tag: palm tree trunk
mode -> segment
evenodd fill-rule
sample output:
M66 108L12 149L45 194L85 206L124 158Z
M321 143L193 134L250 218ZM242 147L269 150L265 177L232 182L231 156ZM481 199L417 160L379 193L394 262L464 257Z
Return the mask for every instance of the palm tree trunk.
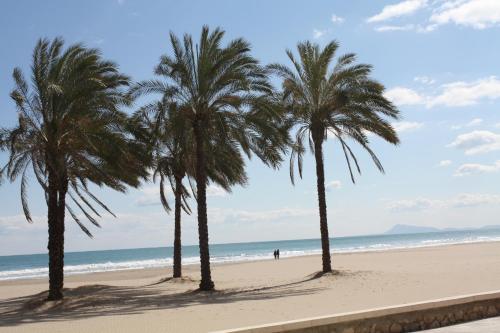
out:
M49 240L48 244L49 258L49 289L48 300L59 300L63 298L64 263L64 212L63 210L61 219L61 213L60 204L65 202L65 193L58 192L58 183L54 170L49 170L48 203L48 222Z
M317 180L317 187L319 208L320 220L320 225L322 249L322 264L324 273L331 272L332 270L331 265L331 261L327 217L326 196L325 191L324 166L323 159L322 146L323 138L319 137L313 138L315 151L316 168Z
M175 216L174 239L173 267L173 277L178 278L182 276L181 249L181 208L182 181L182 177L175 177L176 184L175 191Z
M59 253L60 257L61 267L64 267L64 243L65 221L65 210L66 208L65 201L68 188L68 179L64 178L58 193L58 210L57 212L58 224L61 228L61 250ZM63 271L61 275L63 278Z
M202 290L207 291L214 289L214 284L211 278L209 247L207 210L206 195L207 180L206 169L205 153L203 145L203 124L200 120L194 121L194 134L196 142L196 172L197 194L197 202L198 224L200 257L201 273L201 281L198 287Z

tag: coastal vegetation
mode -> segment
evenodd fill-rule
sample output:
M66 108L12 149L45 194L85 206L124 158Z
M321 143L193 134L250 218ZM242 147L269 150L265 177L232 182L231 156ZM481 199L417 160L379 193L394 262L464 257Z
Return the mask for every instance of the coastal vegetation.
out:
M245 185L248 180L245 170L246 160L255 156L267 166L277 170L289 153L290 175L293 183L296 162L301 177L303 156L306 151L306 140L315 158L324 272L332 271L330 255L323 158L323 143L330 137L340 142L353 183L355 170L360 171L357 159L349 144L356 143L366 150L379 170L383 172L383 166L368 143L371 133L395 145L400 141L388 119L398 119L398 110L383 96L384 86L371 77L371 65L357 64L354 53L338 57L335 66L331 66L339 44L332 42L322 48L310 42L298 43L299 59L287 50L293 69L280 64L264 66L252 56L250 44L242 37L223 43L225 32L219 28L211 30L204 25L197 43L187 33L182 39L170 33L170 53L163 55L155 69L156 78L132 84L130 78L120 73L116 64L103 59L99 51L76 44L63 51L63 40L40 40L34 49L31 82L25 81L19 68L13 71L15 88L11 95L18 109L18 125L0 131L0 148L9 154L8 162L0 171L10 181L21 178L21 200L26 220L31 221L27 197L27 174L30 168L43 189L47 202L49 234L49 300L61 299L63 284L65 211L69 213L87 235L92 236L71 205L76 206L92 224L99 226L96 204L112 215L111 210L90 191L89 185L106 186L123 193L128 187L138 187L146 179L159 180L161 202L167 213L171 211L166 186L170 186L174 199L174 262L173 277L181 277L181 210L191 214L189 199L194 196L197 207L201 281L198 288L204 291L213 290L215 285L211 277L206 188L212 183L229 192L234 185ZM145 104L130 116L123 111L138 97L156 95L160 98ZM273 74L282 79L282 89L276 89L270 82ZM68 195L73 205L65 201Z
M112 215L111 210L92 193L90 185L105 186L121 192L126 191L127 187L137 187L147 174L144 164L149 158L144 145L132 138L132 128L127 115L119 109L129 103L124 88L129 85L130 79L119 72L117 65L102 58L99 50L87 48L77 43L63 50L63 41L57 38L52 41L45 39L39 40L34 50L31 67L31 81L27 81L19 68L14 69L13 76L15 87L11 94L17 108L18 122L12 129L2 129L0 142L3 149L8 151L8 161L1 171L12 181L20 178L21 203L27 221L32 222L27 196L28 174L30 168L43 190L47 205L49 269L49 300L62 299L63 284L65 214L67 211L78 225L89 237L93 236L80 218L75 207L93 224L99 227L98 219L101 215L95 207L99 206Z
M176 104L179 102L171 98L162 90L162 82L151 80L137 83L128 93L134 98L154 92L160 92L160 100L149 103L140 108L132 117L142 130L142 135L136 138L149 145L152 153L152 180L156 181L159 177L159 192L162 205L167 213L172 212L165 187L167 182L174 197L174 235L173 258L173 278L178 278L182 276L181 215L183 211L188 214L192 213L188 200L193 196L196 197L196 191L193 183L196 174L195 169L196 147L194 143L193 130L191 124L182 114L188 106ZM230 145L225 145L222 136L213 139L207 146L207 174L210 181L225 190L230 192L233 185L245 185L248 180L244 169L244 160L240 158L234 158ZM187 178L189 186L182 183Z
M287 111L287 120L291 125L295 137L290 147L290 178L294 184L294 163L297 163L299 174L302 178L302 163L308 140L310 149L315 157L322 251L322 272L327 273L332 271L327 218L323 144L329 137L338 140L342 148L353 184L355 181L354 172L361 172L358 160L350 146L351 142L358 144L367 151L378 169L384 173L383 166L369 144L369 134L375 135L392 144L399 144L397 133L387 119L398 119L399 112L394 105L383 96L384 86L370 77L372 66L356 63L356 55L351 53L338 57L335 66L331 66L339 45L334 40L321 49L318 45L306 41L297 45L298 57L297 59L289 49L286 53L292 64L292 69L280 64L273 64L268 67L282 79L282 92L284 107Z
M173 278L181 278L182 272L181 215L183 209L187 214L191 214L191 209L189 205L190 192L183 182L186 177L194 174L192 168L193 150L192 137L186 121L181 116L180 111L175 103L169 103L165 100L159 100L146 105L137 111L133 117L143 130L142 135L136 138L150 146L152 157L152 178L154 182L159 178L159 188L161 202L166 212L170 212L171 208L165 193L165 184L168 180L174 199L174 237L173 260ZM139 93L134 89L135 94Z
M244 157L258 156L263 162L272 167L278 167L287 148L287 133L279 123L279 108L273 108L272 97L272 87L268 80L267 72L250 53L250 44L242 38L233 40L222 46L222 40L225 32L218 28L212 31L206 26L202 30L198 44L194 44L192 36L186 34L182 41L172 33L170 37L173 55L164 55L156 69L156 74L162 76L164 80L143 82L132 92L156 92L162 94L163 100L170 100L177 104L182 115L191 127L194 144L194 176L196 183L196 193L201 275L200 290L214 290L214 283L211 278L206 191L210 174L209 165L219 165L220 161L214 162L214 150L220 150L228 164L217 175L221 183L227 188L234 183L241 183L247 178L244 174ZM239 175L234 172L235 167L239 171Z

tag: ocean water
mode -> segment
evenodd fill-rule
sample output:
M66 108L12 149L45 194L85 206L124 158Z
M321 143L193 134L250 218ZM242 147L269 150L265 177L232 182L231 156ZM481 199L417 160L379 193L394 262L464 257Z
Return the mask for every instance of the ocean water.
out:
M456 244L495 241L500 241L500 229L487 230L457 231L411 234L391 235L377 235L331 238L331 249L333 253L342 253L399 249ZM65 274L82 274L86 273L172 266L173 247L161 247L159 248L148 248L76 252L66 252L65 257ZM297 240L224 244L214 244L210 246L211 263L221 263L258 260L269 260L273 258L273 250L279 248L281 258L322 253L319 239ZM39 278L48 276L48 254L33 254L28 255L0 256L0 280L5 280L29 278ZM197 264L199 259L197 246L184 246L183 250L183 264Z

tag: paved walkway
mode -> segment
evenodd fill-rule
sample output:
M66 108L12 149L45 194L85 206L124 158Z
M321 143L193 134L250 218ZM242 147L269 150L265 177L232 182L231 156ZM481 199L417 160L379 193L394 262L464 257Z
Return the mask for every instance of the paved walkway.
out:
M495 317L488 319L480 320L462 324L451 326L430 330L424 331L430 333L473 333L477 332L484 333L500 333L500 317Z

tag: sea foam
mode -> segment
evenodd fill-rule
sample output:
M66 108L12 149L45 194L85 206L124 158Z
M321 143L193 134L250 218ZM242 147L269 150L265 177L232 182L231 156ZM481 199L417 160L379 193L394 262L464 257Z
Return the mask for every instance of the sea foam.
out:
M455 231L435 233L402 235L387 235L332 238L331 243L332 253L341 253L368 252L459 244L496 241L500 241L500 231ZM170 267L173 263L171 255L172 248L156 248L152 249L139 249L117 250L66 253L65 260L65 274L70 275L125 270ZM231 244L219 244L211 245L211 263L227 263L273 259L273 250L279 248L281 258L309 255L316 255L321 253L321 245L319 240L292 240L284 241ZM47 254L0 257L0 280L24 279L29 278L43 278L48 276ZM199 264L198 246L188 246L183 249L183 264L188 265Z

